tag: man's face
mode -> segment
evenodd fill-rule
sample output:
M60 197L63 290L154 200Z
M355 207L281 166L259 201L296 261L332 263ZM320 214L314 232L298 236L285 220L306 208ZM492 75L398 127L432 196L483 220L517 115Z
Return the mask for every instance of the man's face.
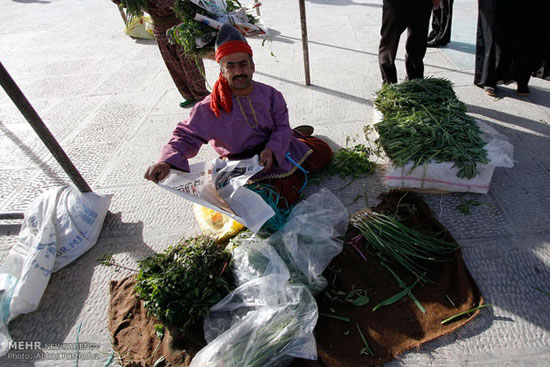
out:
M220 61L220 65L222 74L228 82L229 85L232 90L245 90L251 87L252 81L252 76L255 70L249 54L241 52L235 53L222 57Z

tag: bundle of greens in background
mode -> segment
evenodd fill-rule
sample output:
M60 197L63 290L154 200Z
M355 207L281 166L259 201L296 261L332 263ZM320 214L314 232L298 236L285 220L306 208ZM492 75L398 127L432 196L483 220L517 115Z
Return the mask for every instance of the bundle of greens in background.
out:
M198 321L202 320L208 313L211 307L228 294L233 288L233 276L229 266L232 254L217 245L214 241L203 236L181 240L177 245L169 247L164 253L159 253L140 261L135 292L142 299L149 314L154 316L164 323L175 326L182 330Z
M399 84L385 84L382 89L378 91L374 103L377 109L383 113L383 120L374 125L380 137L375 141L384 149L386 154L395 166L404 166L410 161L414 162L413 170L418 166L432 162L453 162L458 169L457 177L470 179L477 175L476 163L488 163L487 152L483 147L486 143L481 139L481 132L474 119L466 114L466 107L457 97L449 80L438 78L426 78L403 82Z
M143 15L143 13L148 11L147 8L147 4L146 0L121 0L119 4L125 8L126 8L126 12L128 16L133 17L139 17Z
M191 56L197 57L201 57L214 50L214 42L217 32L215 29L194 19L197 13L210 18L215 18L215 16L204 9L198 6L189 0L175 0L174 13L181 19L182 23L173 27L167 31L167 36L171 42L181 45L185 53ZM236 0L225 0L226 6L226 12L229 13L239 10L243 6ZM247 14L248 21L253 25L257 22L256 18L251 14Z

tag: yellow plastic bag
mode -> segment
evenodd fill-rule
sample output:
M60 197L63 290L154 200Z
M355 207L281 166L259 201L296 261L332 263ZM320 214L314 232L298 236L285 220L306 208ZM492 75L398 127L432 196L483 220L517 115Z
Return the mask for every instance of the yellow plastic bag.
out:
M211 209L197 204L193 204L193 209L195 217L203 234L213 239L218 242L223 242L234 236L245 228L243 225L227 216Z
M154 40L154 35L153 35L151 18L148 16L142 16L140 17L131 17L128 22L124 29L124 33L133 38L144 39L149 39Z

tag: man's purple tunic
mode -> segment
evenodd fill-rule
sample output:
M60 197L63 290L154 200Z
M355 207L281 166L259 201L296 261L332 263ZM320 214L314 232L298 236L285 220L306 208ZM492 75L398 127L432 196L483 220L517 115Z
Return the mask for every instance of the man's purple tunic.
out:
M216 118L210 107L211 96L208 96L194 106L188 119L178 124L169 142L162 147L159 162L166 162L177 168L185 171L189 170L188 159L194 157L198 152L201 146L209 142L220 156L224 157L248 151L254 150L258 153L265 148L271 149L274 156L273 166L267 172L261 171L252 178L255 180L287 177L297 169L285 156L287 152L294 161L301 165L311 152L308 146L294 136L294 132L290 127L286 103L281 93L272 87L255 81L252 92L246 96L232 96L232 111L228 113L222 110L220 117Z

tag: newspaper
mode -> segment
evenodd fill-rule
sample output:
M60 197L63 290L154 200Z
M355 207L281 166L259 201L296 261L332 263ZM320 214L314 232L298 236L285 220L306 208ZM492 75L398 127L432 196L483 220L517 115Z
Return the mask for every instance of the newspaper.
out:
M247 181L255 174L263 169L259 164L259 157L256 155L250 159L230 161L218 159L212 162L203 162L190 165L190 172L184 172L176 170L171 170L168 176L158 183L159 186L186 199L224 214L242 224L254 232L258 232L264 223L275 214L274 210L256 193L244 187Z

